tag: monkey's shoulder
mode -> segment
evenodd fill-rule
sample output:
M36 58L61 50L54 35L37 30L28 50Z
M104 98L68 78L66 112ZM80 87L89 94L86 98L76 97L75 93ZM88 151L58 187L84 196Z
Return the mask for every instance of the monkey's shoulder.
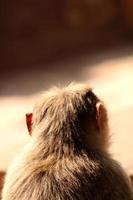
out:
M114 199L129 200L133 200L133 189L131 185L131 183L126 173L119 163L111 158L110 157L102 156L100 160L99 170L96 177L95 186L97 188L99 188L99 192L102 192L101 196L102 195L106 197L105 199Z
M68 196L75 197L72 199L82 199L81 196L84 199L101 199L98 197L103 197L102 200L110 199L115 200L119 199L124 200L133 200L133 192L129 181L126 174L122 168L117 162L112 159L103 156L100 160L96 159L89 158L84 160L80 159L82 158L71 161L71 162L67 160L64 164L52 169L52 168L46 171L41 171L35 175L35 180L41 180L43 188L50 188L49 192L54 191L54 195L58 190L64 197L64 199L69 199Z

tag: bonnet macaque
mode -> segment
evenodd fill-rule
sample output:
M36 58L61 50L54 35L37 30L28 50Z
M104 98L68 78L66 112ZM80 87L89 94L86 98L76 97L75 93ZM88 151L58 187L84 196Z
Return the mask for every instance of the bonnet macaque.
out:
M109 136L109 132L107 111L104 104L94 93L88 85L82 84L71 84L63 88L57 88L55 87L45 92L44 93L34 107L33 114L27 115L28 119L28 123L27 124L30 132L31 138L29 143L18 156L9 169L6 177L3 191L2 200L133 200L133 193L131 184L126 174L119 164L114 160L113 160L108 152Z

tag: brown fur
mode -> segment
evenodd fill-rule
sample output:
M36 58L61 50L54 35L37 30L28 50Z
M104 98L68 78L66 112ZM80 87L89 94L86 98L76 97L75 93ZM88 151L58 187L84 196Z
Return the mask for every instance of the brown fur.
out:
M130 179L133 186L133 175L130 175Z
M30 142L14 162L8 171L3 192L3 196L2 200L133 200L133 194L131 185L125 173L118 163L111 158L107 150L109 140L107 113L105 107L98 97L97 98L88 85L80 84L71 84L64 88L54 88L44 93L40 100L35 106L33 113L32 137ZM102 105L97 108L98 102Z

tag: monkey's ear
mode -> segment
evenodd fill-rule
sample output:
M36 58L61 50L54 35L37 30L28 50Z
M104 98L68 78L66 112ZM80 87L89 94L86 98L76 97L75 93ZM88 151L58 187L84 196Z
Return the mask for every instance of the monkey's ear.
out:
M102 129L103 129L103 128L105 125L107 121L107 113L105 108L102 102L98 102L97 104L96 102L96 124L99 131Z
M34 114L30 113L27 113L26 116L26 122L29 133L30 136L32 132L32 115Z

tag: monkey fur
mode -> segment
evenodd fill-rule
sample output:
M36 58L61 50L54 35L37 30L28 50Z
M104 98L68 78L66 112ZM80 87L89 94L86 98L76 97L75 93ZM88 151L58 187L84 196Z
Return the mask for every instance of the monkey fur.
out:
M2 200L133 200L133 192L131 184L126 174L119 164L114 160L113 160L108 152L109 137L108 118L106 109L103 103L94 93L88 85L84 84L78 84L74 83L62 88L53 88L45 92L35 106L33 111L32 130L32 136L28 145L23 150L13 163L9 169L6 177L2 196Z

